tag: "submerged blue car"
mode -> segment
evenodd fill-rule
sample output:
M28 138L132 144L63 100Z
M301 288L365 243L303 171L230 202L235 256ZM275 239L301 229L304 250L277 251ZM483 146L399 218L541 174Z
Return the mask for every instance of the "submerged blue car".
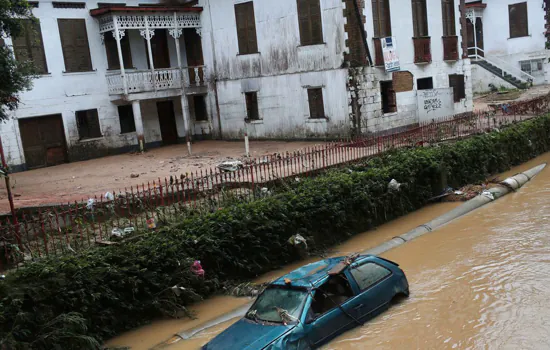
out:
M385 310L396 296L409 296L409 286L406 276L396 263L371 255L355 255L355 256L331 258L304 266L274 281L258 297L245 316L209 342L202 349L209 350L232 349L236 350L277 349L313 349L329 341L347 330L362 324Z

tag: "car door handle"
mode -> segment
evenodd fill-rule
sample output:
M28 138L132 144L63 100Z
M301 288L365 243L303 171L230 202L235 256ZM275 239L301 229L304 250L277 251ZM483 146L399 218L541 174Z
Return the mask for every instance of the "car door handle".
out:
M364 304L360 304L358 305L353 308L354 310L358 310L362 308L363 306L364 308Z

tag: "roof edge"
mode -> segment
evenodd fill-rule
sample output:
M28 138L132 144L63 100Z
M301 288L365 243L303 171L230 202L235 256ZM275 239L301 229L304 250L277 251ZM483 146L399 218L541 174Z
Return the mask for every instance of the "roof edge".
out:
M171 6L114 6L110 7L105 7L89 10L92 17L99 16L110 13L125 12L202 12L204 8L200 7Z

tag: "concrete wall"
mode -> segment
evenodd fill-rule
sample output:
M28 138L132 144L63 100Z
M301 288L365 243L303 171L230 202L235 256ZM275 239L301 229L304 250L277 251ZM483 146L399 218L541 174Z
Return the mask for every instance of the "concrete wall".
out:
M0 131L3 137L3 145L8 158L8 163L17 170L26 168L22 143L19 133L18 119L55 114L62 114L66 141L70 160L78 160L127 150L137 145L136 133L121 134L117 106L112 103L107 88L107 81L105 75L107 71L107 59L104 45L102 43L97 20L90 16L89 10L97 7L97 1L86 1L86 9L54 9L51 1L39 1L38 8L33 9L33 13L40 21L48 72L36 79L32 90L21 94L21 103L19 109L13 114L13 118L0 125ZM59 18L84 18L86 23L93 72L64 73L65 68L57 20ZM98 109L102 137L94 140L80 140L76 125L75 110ZM146 143L152 146L160 144L161 140L158 118L154 99L142 102L142 113ZM127 30L126 35L130 38L133 67L137 69L147 69L147 55L145 43L138 30ZM180 99L175 97L174 102L179 137L184 137L183 119ZM167 38L169 50L171 66L177 68L177 56L174 39L169 34ZM203 123L194 124L191 117L193 130L199 134L204 131L209 134L211 129L210 123L206 123L208 127L204 127ZM215 113L213 93L207 96L208 111L210 116ZM158 3L158 1L129 0L124 2L130 7L145 3ZM187 63L183 36L179 39L183 63ZM101 2L121 3L115 0L102 0ZM204 57L213 57L208 50ZM11 41L8 37L6 44L11 46ZM203 45L207 50L209 45Z
M497 88L503 87L509 89L515 89L516 87L512 85L498 76L477 65L473 64L471 67L472 75L472 88L474 93L482 93L487 92L491 90L489 84L493 85Z

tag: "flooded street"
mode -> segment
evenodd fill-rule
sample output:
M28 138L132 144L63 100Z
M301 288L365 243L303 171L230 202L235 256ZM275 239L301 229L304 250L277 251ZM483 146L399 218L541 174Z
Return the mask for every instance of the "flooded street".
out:
M520 190L454 221L444 227L381 255L399 263L408 276L411 293L410 298L394 306L377 318L337 338L322 348L327 349L543 349L550 348L550 253L550 168L546 169ZM447 203L428 207L385 225L374 231L364 233L335 248L330 255L342 255L371 248L391 237L401 234L440 215L459 204ZM108 345L129 346L133 349L146 349L152 346L153 338L159 343L170 337L170 332L155 324L147 328L140 329L113 340ZM191 328L212 318L215 310L220 314L234 303L236 308L248 300L230 298L209 300L198 307L197 321L173 321L170 327L179 331ZM166 349L197 349L236 320L232 320L199 334L195 338L170 345ZM550 153L502 175L501 179L544 162L550 162ZM265 281L281 275L305 263L301 262L262 277L257 281ZM148 339L145 345L140 339Z

